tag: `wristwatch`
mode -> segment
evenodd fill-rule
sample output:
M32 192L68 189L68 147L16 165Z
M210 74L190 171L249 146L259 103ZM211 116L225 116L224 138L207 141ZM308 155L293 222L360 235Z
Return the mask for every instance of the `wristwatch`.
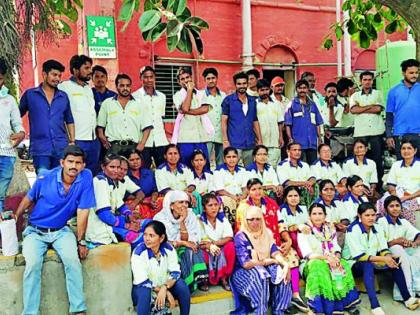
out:
M78 243L78 245L82 246L86 246L87 244L85 240L80 240L76 243Z

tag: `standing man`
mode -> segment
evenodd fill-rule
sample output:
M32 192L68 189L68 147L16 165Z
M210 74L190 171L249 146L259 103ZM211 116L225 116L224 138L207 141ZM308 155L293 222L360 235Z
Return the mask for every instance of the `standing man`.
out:
M84 55L74 55L70 61L70 71L72 75L70 79L59 84L58 88L66 92L69 98L72 114L74 119L75 131L75 144L81 148L86 153L86 167L95 175L99 169L99 163L100 144L96 136L96 122L95 101L92 90L87 83L92 78L92 59Z
M324 121L325 120L327 116L327 111L326 106L323 95L315 89L316 82L316 78L313 72L304 72L301 76L301 80L306 80L309 84L309 94L312 100L318 107L318 108L323 116ZM324 118L324 112L326 116Z
M199 92L203 94L202 104L206 104L209 105L209 111L208 115L215 130L214 135L207 144L208 152L210 159L214 151L215 156L216 165L221 165L223 162L223 140L221 122L222 113L222 109L221 105L223 100L227 95L217 87L218 77L218 71L214 68L206 68L203 72L203 77L206 83L206 88L202 91Z
M24 307L22 315L39 314L41 294L41 278L44 255L50 246L56 251L63 264L66 277L66 284L71 313L86 314L86 307L83 290L82 266L79 259L85 259L88 253L84 238L88 219L89 209L96 206L93 188L92 175L90 171L84 169L84 153L79 147L72 145L64 149L64 155L61 161L61 166L45 172L37 178L33 186L21 202L16 213L16 222L26 209L31 209L29 216L29 224L24 233L23 247L22 252L26 262L23 280L23 301ZM77 243L74 233L67 225L67 221L77 214Z
M165 162L164 157L165 148L169 143L166 136L163 119L165 115L166 103L166 95L155 89L156 79L156 74L154 68L147 66L140 69L140 78L142 82L142 87L132 94L135 99L140 103L142 110L142 114L148 117L148 120L151 121L153 127L147 140L142 155L145 167L150 168L153 158L156 168Z
M417 81L419 76L419 61L413 59L409 59L402 62L401 65L403 80L389 91L386 109L386 133L388 146L395 147L397 156L401 160L400 148L401 142L404 139L412 141L417 148L417 158L420 158L420 85Z
M284 95L285 83L284 79L279 76L277 76L272 79L271 84L271 88L273 92L273 101L279 105L284 115L290 102L290 100L285 96Z
M186 165L191 166L191 159L192 155L195 150L201 150L205 155L208 162L209 160L207 146L206 144L210 139L209 131L206 126L211 128L213 127L207 125L212 123L207 115L210 105L204 104L199 100L192 78L192 73L190 68L182 67L177 72L178 83L182 89L175 93L173 97L174 104L179 112L177 122L179 123L178 130L174 129L174 134L172 140L173 143L178 143L181 156L181 162Z
M309 85L306 80L300 80L296 82L297 96L292 101L285 115L286 132L289 140L289 143L296 142L300 144L306 162L310 165L317 159L317 147L320 142L321 144L321 126L323 122L320 112L316 104L308 97Z
M115 83L118 95L107 99L103 102L100 110L98 116L97 128L98 136L103 146L110 152L120 155L127 151L135 149L142 152L144 149L151 130L153 127L150 117L147 113L149 109L141 106L139 102L135 100L131 93L132 80L127 74L118 74L115 80Z
M8 94L8 89L4 84L7 71L7 66L4 60L0 58L0 138L0 214L3 210L3 207L6 194L14 173L14 165L16 158L16 152L15 147L25 138L25 132L23 127L21 118L19 114L19 110L15 100L12 96Z
M369 156L376 164L378 176L378 189L381 190L382 184L382 179L384 171L382 158L383 152L382 143L385 130L384 120L382 116L382 112L384 108L381 92L372 88L373 85L374 73L367 71L360 73L361 91L355 92L350 98L350 110L354 117L354 132L353 136L355 139L363 139L370 147Z
M260 76L260 72L256 69L251 69L246 72L246 73L248 77L248 84L247 93L249 96L258 97L257 84L258 79L259 81Z
M350 106L349 101L350 97L354 92L354 82L347 78L342 78L337 81L337 93L338 91L337 101L341 106L337 106L337 119L338 123L335 127L342 128L348 128L354 126L354 119L353 115L350 111Z
M27 112L29 116L30 136L30 152L33 158L33 162L36 173L40 174L45 171L56 167L60 165L60 161L63 157L63 151L66 146L70 144L74 144L75 138L75 131L74 122L69 99L66 93L57 88L61 80L62 74L66 68L56 60L49 60L44 62L42 68L43 82L37 87L29 89L24 93L20 101L20 113L22 118Z
M107 89L108 75L107 70L103 67L99 65L95 65L92 69L92 81L94 85L92 89L95 101L95 110L97 115L98 115L102 102L106 99L118 95L114 91Z
M226 96L222 103L222 125L223 145L224 149L231 146L237 149L245 167L252 163L252 151L256 144L262 144L262 139L260 127L257 116L256 103L256 98L247 94L248 78L247 74L243 72L239 72L232 77L237 91L228 96Z
M257 87L259 95L257 102L257 116L261 131L262 142L268 149L268 160L269 164L275 167L279 163L281 152L281 148L284 144L283 136L282 132L283 128L284 114L281 108L274 102L270 99L270 85L268 81L264 79L260 79L257 83Z

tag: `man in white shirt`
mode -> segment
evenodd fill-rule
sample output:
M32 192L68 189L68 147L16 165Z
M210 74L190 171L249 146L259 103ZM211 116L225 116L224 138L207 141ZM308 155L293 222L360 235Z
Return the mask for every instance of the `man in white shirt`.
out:
M106 99L102 104L98 116L97 127L98 136L104 147L113 153L121 155L128 151L135 149L141 152L144 150L146 142L153 127L150 117L145 116L149 108L142 108L139 102L137 102L131 94L131 86L132 82L130 77L125 74L118 74L115 80L118 95L114 97Z
M383 154L382 143L385 130L385 124L382 114L384 107L381 92L372 88L373 85L374 73L367 71L360 73L361 91L355 92L350 98L350 110L354 117L354 133L353 135L355 139L362 139L367 142L370 148L368 155L376 164L378 176L378 187L381 191L382 183L382 178L384 173L382 156Z
M221 165L223 162L223 140L221 126L222 109L221 105L224 98L225 98L226 94L217 87L218 75L218 71L214 68L206 68L203 72L203 77L206 83L206 88L199 93L202 93L202 104L206 104L210 106L208 115L210 119L215 131L213 136L207 144L208 152L210 159L214 150L216 165Z
M99 163L100 144L96 137L96 122L95 99L91 88L88 83L92 76L92 59L84 55L74 55L70 61L70 71L72 75L70 79L59 84L58 88L66 92L69 98L72 114L74 119L75 131L75 144L81 148L85 152L86 156L85 162L88 169L95 175L99 169Z
M158 167L165 162L164 155L165 147L169 144L164 127L163 117L165 116L166 102L166 95L155 89L156 81L156 76L155 69L150 66L145 66L140 71L140 77L143 86L132 94L135 99L139 102L142 108L144 108L143 115L147 115L152 123L153 127L148 138L144 150L141 152L145 167L150 168L153 159L155 166Z
M248 83L247 94L250 96L254 97L258 97L257 83L260 77L260 72L256 69L251 69L246 72L246 73L248 77Z

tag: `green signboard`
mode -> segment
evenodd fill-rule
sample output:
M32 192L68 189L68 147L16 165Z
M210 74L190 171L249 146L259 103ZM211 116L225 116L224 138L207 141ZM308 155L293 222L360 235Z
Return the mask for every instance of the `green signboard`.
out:
M89 52L89 56L93 58L98 58L107 59L116 58L116 49L115 30L114 17L96 16L87 16L87 37Z

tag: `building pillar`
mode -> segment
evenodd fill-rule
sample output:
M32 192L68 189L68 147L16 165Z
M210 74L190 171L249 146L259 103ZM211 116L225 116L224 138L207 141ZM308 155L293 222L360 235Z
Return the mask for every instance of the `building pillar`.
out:
M242 8L242 39L243 45L242 54L243 66L243 70L248 70L253 67L253 63L252 40L252 31L251 8L251 0L241 0Z

